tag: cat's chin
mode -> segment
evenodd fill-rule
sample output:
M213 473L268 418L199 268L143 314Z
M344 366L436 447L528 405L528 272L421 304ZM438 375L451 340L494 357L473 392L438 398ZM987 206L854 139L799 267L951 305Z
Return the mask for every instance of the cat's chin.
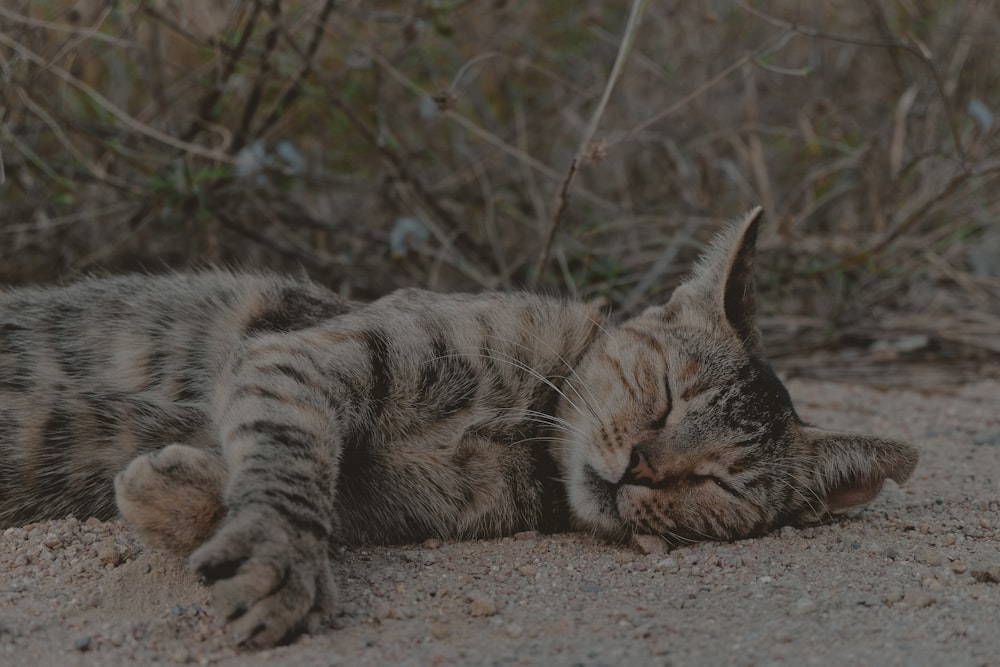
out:
M589 464L581 460L566 470L566 491L572 513L574 527L617 543L629 540L632 532L621 517L619 506L620 486L616 483L608 480Z
M622 517L619 505L621 486L616 479L608 479L615 475L609 469L614 465L594 455L592 442L577 433L573 438L563 441L561 446L555 450L556 460L561 473L575 528L618 542L629 537L631 532ZM626 469L623 461L621 469Z

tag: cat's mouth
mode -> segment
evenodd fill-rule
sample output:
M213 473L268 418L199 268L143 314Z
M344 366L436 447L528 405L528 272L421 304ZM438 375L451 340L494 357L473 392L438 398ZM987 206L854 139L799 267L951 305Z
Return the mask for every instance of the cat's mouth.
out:
M656 535L664 538L676 536L676 525L664 519L662 525L655 526L647 522L640 522L629 516L630 512L628 507L621 508L619 503L623 502L622 491L628 484L621 480L614 482L606 479L590 464L584 466L583 486L592 507L600 518L598 522L605 534L615 539L620 539L627 535L643 534Z

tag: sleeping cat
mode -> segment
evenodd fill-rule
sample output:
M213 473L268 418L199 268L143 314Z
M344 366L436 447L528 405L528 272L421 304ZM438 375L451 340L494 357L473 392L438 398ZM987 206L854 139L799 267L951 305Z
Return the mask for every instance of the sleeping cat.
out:
M109 518L120 512L147 544L187 556L193 569L213 585L213 607L241 642L269 646L308 628L330 610L333 590L328 551L331 544L502 536L524 530L585 530L615 539L651 533L670 541L729 540L756 535L787 523L811 523L865 504L877 495L886 477L903 483L917 464L916 451L906 443L871 436L820 431L799 421L785 388L762 358L752 271L760 208L722 234L667 303L613 326L595 306L526 294L445 295L404 289L367 305L346 301L312 283L264 275L221 272L94 279L51 289L24 288L0 293L0 527L69 515Z

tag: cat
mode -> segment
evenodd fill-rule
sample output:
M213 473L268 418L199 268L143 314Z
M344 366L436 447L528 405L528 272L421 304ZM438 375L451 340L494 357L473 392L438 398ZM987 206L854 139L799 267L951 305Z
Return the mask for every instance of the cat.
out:
M528 530L584 530L616 540L652 533L672 543L753 537L781 525L814 523L870 502L887 478L904 483L919 459L911 444L873 436L822 431L801 422L783 385L764 360L756 318L753 260L761 213L758 207L721 234L666 303L612 326L598 305L525 294L446 295L406 288L368 304L349 302L308 281L228 271L89 279L62 287L0 291L0 527L68 516L110 518L119 512L148 545L182 555L212 587L213 607L241 645L269 646L313 629L331 610L334 590L328 553L331 543L402 543L434 538L487 538Z

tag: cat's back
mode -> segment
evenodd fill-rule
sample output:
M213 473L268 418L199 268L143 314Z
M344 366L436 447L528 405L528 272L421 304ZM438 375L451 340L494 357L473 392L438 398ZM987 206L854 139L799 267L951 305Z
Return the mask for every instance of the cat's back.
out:
M114 513L111 479L135 454L169 442L209 443L206 409L214 378L243 340L262 334L304 329L349 311L353 305L309 281L259 274L209 271L157 276L134 275L86 279L62 286L0 289L0 526L79 512L106 518Z
M0 291L0 386L25 391L39 386L116 386L127 391L169 390L171 370L186 366L207 371L240 339L254 334L302 329L350 310L351 304L311 282L263 274L206 271L195 273L159 275L129 275L104 278L89 278L61 286L14 288Z
M221 270L156 275L136 274L87 278L62 285L0 288L0 335L11 337L26 333L36 338L50 332L60 338L77 339L97 330L102 338L118 327L134 329L147 322L150 327L166 329L179 322L201 323L205 327L242 328L248 331L273 331L303 328L352 309L351 303L309 281L261 273L238 273Z

